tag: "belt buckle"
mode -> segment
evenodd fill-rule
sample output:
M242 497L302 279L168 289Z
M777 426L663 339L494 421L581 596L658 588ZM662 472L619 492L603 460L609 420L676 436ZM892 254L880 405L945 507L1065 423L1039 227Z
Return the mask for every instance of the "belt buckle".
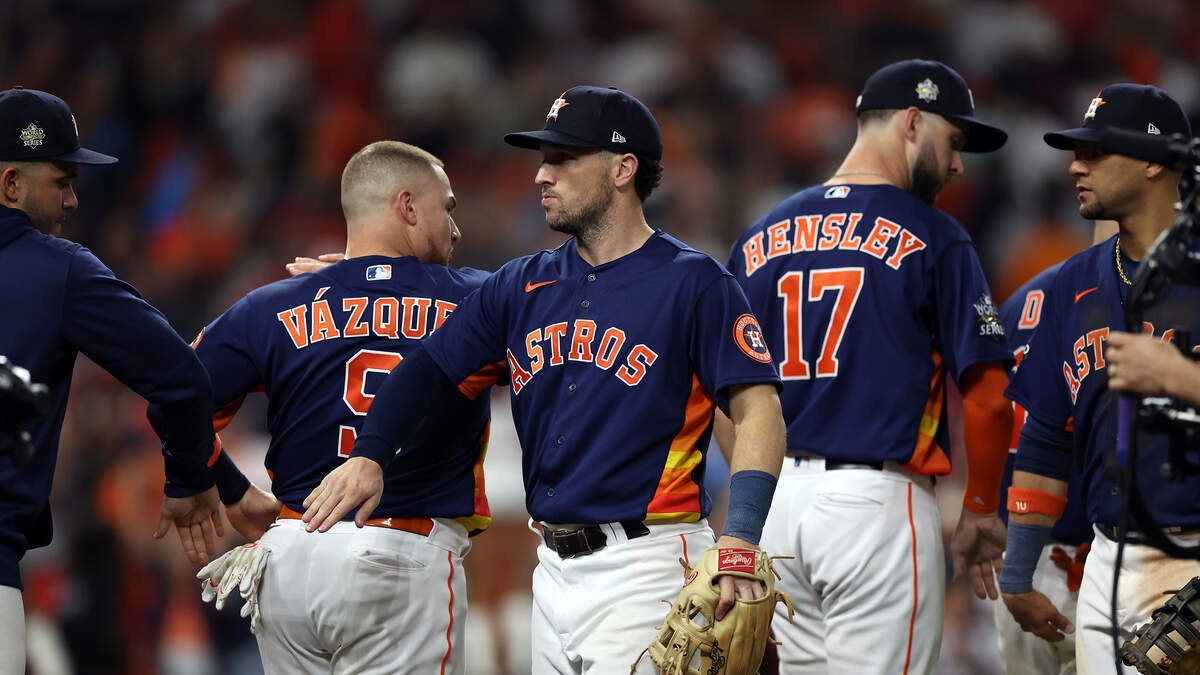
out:
M583 528L578 528L572 530L560 529L551 530L548 537L544 537L551 548L563 559L569 559L592 553L592 551ZM576 539L580 539L586 549L581 551L570 551L570 544Z

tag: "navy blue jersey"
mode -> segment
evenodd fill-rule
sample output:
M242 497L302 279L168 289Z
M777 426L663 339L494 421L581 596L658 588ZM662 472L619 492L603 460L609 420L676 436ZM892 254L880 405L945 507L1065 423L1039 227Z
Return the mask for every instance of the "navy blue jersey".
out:
M769 348L778 361L784 387L781 396L789 447L845 461L896 461L921 474L942 474L950 472L947 427L942 422L945 407L944 378L947 371L957 380L974 363L1012 360L970 236L952 217L890 185L839 185L810 187L783 201L752 226L734 243L728 265L745 289L754 313L762 318Z
M133 287L120 280L84 246L38 232L22 211L0 207L0 307L7 318L0 323L0 353L31 372L32 381L48 384L53 398L49 413L30 427L35 453L29 465L19 469L3 456L11 439L0 428L0 585L20 587L17 563L28 548L48 545L52 532L49 497L76 353L82 352L138 394L161 406L153 425L164 440L169 466L200 480L180 487L175 496L186 496L213 485L203 468L212 451L213 431L209 412L211 393L203 366L159 311L144 301Z
M599 523L628 520L692 522L708 514L712 502L702 485L715 405L727 411L730 385L778 382L769 353L740 288L715 260L658 231L638 250L594 268L579 256L573 237L558 248L511 261L488 280L426 344L427 352L452 381L459 384L488 362L506 361L510 372L512 411L522 447L527 509L535 519L556 523Z
M271 439L265 462L272 478L272 493L291 508L303 512L302 501L327 475L348 457L381 381L425 337L439 328L464 297L479 287L489 273L471 269L456 270L406 257L367 256L340 261L320 271L274 282L249 293L203 330L194 347L213 380L214 407L222 417L232 414L247 393L262 389L268 398L267 424ZM447 402L436 419L425 420L426 432L390 465L384 476L384 491L374 517L456 517L471 531L483 530L490 521L483 485L482 463L488 436L490 398Z
M1000 317L1018 366L1027 348L1027 344L1041 320L1046 304L1046 290L1062 263L1058 263L1042 271L1014 293L1000 308ZM1057 541L1073 545L1078 545L1092 539L1093 531L1087 518L1081 494L1081 482L1077 471L1073 470L1069 481L1067 506L1055 525L1052 536ZM998 511L1000 518L1007 524L1008 516L1006 495L1011 483L1020 432L1027 414L1023 407L1014 403L1014 425L1012 439L1002 481L1001 499Z
M1116 236L1069 258L1048 286L1045 312L1029 343L1029 347L1008 388L1007 396L1027 409L1029 416L1052 428L1072 432L1075 468L1083 475L1082 493L1090 521L1112 525L1119 522L1122 500L1118 475L1105 470L1105 463L1115 450L1117 394L1108 389L1104 345L1111 330L1126 331L1121 302L1129 289L1118 276L1114 260ZM1141 492L1153 516L1165 526L1200 527L1200 477L1193 476L1181 483L1163 480L1157 469L1169 456L1166 436L1141 433L1139 439ZM1190 331L1193 351L1200 332L1200 289L1174 285L1165 291L1160 301L1146 312L1143 330L1171 341L1180 330ZM1016 468L1067 481L1072 459L1023 441L1016 459ZM1126 275L1133 277L1134 263L1125 261Z

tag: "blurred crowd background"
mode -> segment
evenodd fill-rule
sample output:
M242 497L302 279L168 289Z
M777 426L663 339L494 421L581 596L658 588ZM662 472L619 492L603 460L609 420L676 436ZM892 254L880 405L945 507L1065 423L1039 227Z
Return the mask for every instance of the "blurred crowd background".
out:
M972 232L998 303L1031 275L1090 242L1091 225L1078 217L1066 155L1043 144L1042 132L1077 125L1090 100L1105 83L1128 81L1162 85L1200 122L1200 5L1192 0L864 0L816 1L582 0L13 0L0 4L0 89L17 85L51 91L70 102L86 146L121 157L114 167L84 167L78 184L80 206L63 235L85 244L164 313L188 340L243 293L283 276L292 257L341 250L344 235L337 190L342 167L354 150L386 137L417 144L444 158L458 200L456 264L488 269L561 240L546 229L533 182L537 157L502 143L506 131L540 128L553 98L575 84L617 85L650 105L665 133L664 184L645 205L649 222L724 261L735 236L781 197L828 177L854 138L854 97L868 74L890 61L916 57L941 59L965 75L982 118L1010 131L1009 144L997 154L966 157L966 177L952 181L937 202ZM163 674L255 673L261 668L246 623L233 612L215 613L199 602L199 586L175 539L151 540L162 484L159 446L144 417L145 403L83 357L77 366L54 489L55 543L27 555L24 564L32 673ZM494 439L486 467L496 526L476 540L469 560L471 674L528 673L528 590L536 540L526 529L516 444L503 390L496 393ZM988 603L975 601L961 581L950 585L941 673L1001 673ZM224 440L242 466L265 486L263 402L250 400ZM961 482L958 476L938 484L945 518L957 517ZM710 471L713 490L720 492L725 468L717 460Z

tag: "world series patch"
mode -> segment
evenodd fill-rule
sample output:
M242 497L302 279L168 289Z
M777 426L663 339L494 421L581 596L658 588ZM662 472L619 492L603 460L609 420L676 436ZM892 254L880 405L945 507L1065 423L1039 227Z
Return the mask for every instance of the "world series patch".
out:
M762 331L755 317L750 314L743 314L736 320L733 332L735 342L741 351L754 360L764 363L771 363L771 357Z
M1005 335L1004 327L1000 321L997 309L989 295L984 294L972 305L977 314L978 324L978 336L987 337L997 341L1004 339Z

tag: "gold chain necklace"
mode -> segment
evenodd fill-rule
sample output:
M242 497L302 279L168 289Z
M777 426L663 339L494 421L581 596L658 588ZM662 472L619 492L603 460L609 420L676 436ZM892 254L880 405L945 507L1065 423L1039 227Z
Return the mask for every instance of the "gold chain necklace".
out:
M1115 256L1116 268L1121 279L1126 285L1132 286L1132 283L1125 273L1124 273L1120 257L1120 240L1118 235L1115 247Z

